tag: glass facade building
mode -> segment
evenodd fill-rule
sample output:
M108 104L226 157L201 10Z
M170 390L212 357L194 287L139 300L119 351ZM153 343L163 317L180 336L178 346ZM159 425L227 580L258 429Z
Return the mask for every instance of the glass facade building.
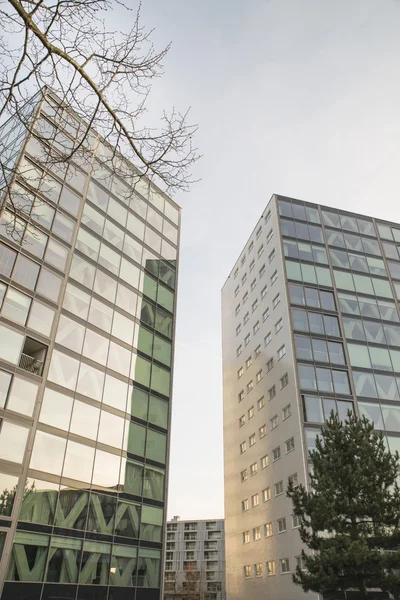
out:
M308 452L313 449L321 425L333 409L344 419L349 409L360 415L366 415L384 435L388 448L393 452L400 449L400 225L361 215L273 195L222 289L224 406L225 531L226 535L227 595L231 600L245 598L317 598L315 594L305 594L293 583L290 575L301 562L301 544L290 502L285 493L289 481L307 484Z
M61 107L50 91L45 91L28 108L41 135L48 133L47 145L9 121L0 130L1 151L17 169L0 212L0 482L1 600L28 600L159 600L161 593L172 374L180 214L180 208L145 178L137 179L136 168L119 157L122 167L116 175L108 166L112 149L92 130L83 141L83 150L64 165L53 160L59 151L71 148L87 129L67 107ZM138 183L132 188L132 176Z

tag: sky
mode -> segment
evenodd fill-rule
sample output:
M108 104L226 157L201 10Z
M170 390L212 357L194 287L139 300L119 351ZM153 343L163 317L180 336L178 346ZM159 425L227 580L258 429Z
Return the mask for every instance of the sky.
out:
M273 192L400 222L400 0L190 0L142 0L142 24L154 30L152 38L157 49L172 41L172 47L164 62L166 75L156 82L150 101L151 111L174 106L182 111L191 106L191 120L200 126L195 140L203 156L194 169L194 178L201 178L188 193L176 195L174 199L183 207L176 341L169 486L168 519L177 514L183 519L219 518L223 516L223 450L220 291L234 263Z

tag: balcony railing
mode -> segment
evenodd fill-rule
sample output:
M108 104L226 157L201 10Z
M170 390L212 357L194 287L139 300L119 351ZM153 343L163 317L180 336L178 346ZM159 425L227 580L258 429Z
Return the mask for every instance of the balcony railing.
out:
M26 354L22 354L19 363L19 367L33 374L41 376L43 369L43 362L31 356Z

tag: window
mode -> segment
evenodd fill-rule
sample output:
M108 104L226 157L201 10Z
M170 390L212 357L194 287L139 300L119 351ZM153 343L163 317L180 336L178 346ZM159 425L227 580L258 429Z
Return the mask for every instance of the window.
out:
M282 558L284 559L280 559L280 565L281 573L286 573L290 572L289 559L290 558Z
M261 291L261 299L263 299L267 294L267 286L264 286Z
M265 218L265 222L266 224L269 220L271 216L271 211L269 210L266 215Z
M284 345L279 348L277 353L278 359L279 360L286 354L286 350L285 345Z
M265 406L265 402L264 397L261 397L257 402L257 406L258 410L259 410Z
M241 324L240 322L236 328L236 336L238 336L241 330Z
M286 526L286 518L282 518L277 520L278 528L278 533L280 533L286 531L287 527Z
M242 482L246 481L248 477L247 473L247 469L245 469L241 471L241 482Z
M262 244L258 249L257 251L257 255L259 258L262 254L264 250L264 248Z
M239 291L239 286L237 286L234 292L234 296L236 297L238 295Z
M247 578L251 577L251 565L245 565L244 568L244 577Z
M243 401L244 397L244 391L243 389L240 393L239 391L238 398L238 402L239 402Z
M249 344L250 340L250 334L247 334L244 341L245 342L245 346L247 346Z
M239 314L240 310L240 304L238 304L235 310L235 316L237 316Z
M274 462L280 459L281 457L281 453L280 446L277 446L272 452L273 456L273 460Z
M298 567L302 570L305 570L305 562L302 556L300 555L295 557L296 563L296 567Z
M253 495L252 495L251 499L253 508L259 505L259 494L257 493Z
M239 427L240 427L244 426L245 422L245 415L242 415L239 419Z
M255 577L259 577L263 575L263 564L261 563L256 563L254 566ZM261 538L256 538L259 539Z
M292 515L292 526L293 528L297 528L300 527L300 517L297 515Z
M281 379L280 377L280 385L281 389L282 389L287 386L289 381L288 378L288 373L285 373Z
M271 285L273 285L277 279L278 277L277 269L272 275L270 279L271 281Z
M254 528L253 529L253 540L256 541L260 539L261 539L261 528L262 527L258 526Z
M242 277L241 282L242 285L244 285L247 279L247 275L246 271Z
M248 409L248 418L249 420L253 417L255 413L254 408L254 406L253 406Z
M245 325L248 322L249 318L249 312L248 312L244 315L244 319L243 320Z
M272 357L269 361L268 359L267 366L267 372L268 372L272 369L274 364L273 362L273 358Z
M242 351L242 345L239 345L237 349L237 357L241 355Z
M290 415L291 417L291 405L289 404L284 408L282 412L283 414L283 420L287 419Z
M247 393L250 393L252 390L254 386L252 379L247 385Z
M240 367L238 371L237 372L237 378L240 379L243 375L244 371L243 367Z
M272 229L268 232L267 237L267 243L272 239L273 235L273 231Z
M252 307L252 312L255 312L256 308L257 310L258 304L258 299L257 299L253 302Z
M272 524L272 522L271 522L264 524L264 533L265 537L269 537L273 535Z
M276 387L274 384L268 391L269 396L269 400L272 400L276 395Z
M249 447L252 447L256 442L256 436L254 432L249 438Z
M263 322L264 322L268 319L270 312L268 307L263 313L262 316Z
M253 250L254 246L254 242L253 241L249 244L248 251L249 253Z
M243 297L242 300L243 304L245 304L247 302L248 298L248 292L246 292Z
M236 278L238 274L239 270L237 267L234 272L234 278Z
M269 261L269 263L271 263L275 256L276 252L275 251L275 247L270 253L268 257Z
M271 498L271 494L270 487L268 487L262 490L262 501L265 502L269 501Z
M257 372L256 377L256 383L258 383L262 380L263 374L262 375L262 370L261 370Z
M241 266L243 266L246 260L246 255L244 255L241 259Z
M244 441L240 444L240 454L243 454L247 449L247 443L248 442Z
M291 438L285 442L286 446L286 453L288 453L294 450L295 446L294 438L293 437Z
M255 260L253 259L250 264L249 266L249 270L250 272L254 269L255 265Z
M246 531L242 533L243 539L243 544L246 544L250 542L250 532L248 531Z
M259 428L259 438L262 439L267 433L267 429L266 425L264 425Z
M276 570L275 561L269 561L267 562L266 563L266 567L267 575L275 575Z
M252 363L252 357L250 357L252 356L248 357L248 359L246 359L245 365L247 370L251 365Z
M260 325L258 320L253 327L253 334L256 334L259 329Z
M261 461L261 469L263 469L267 467L269 463L268 455L266 455L262 457L260 463Z
M257 229L256 234L256 239L258 239L261 234L262 230L262 227L261 226Z
M256 347L255 352L255 357L258 357L260 355L261 351L261 344L260 344Z
M283 327L283 318L282 318L278 320L278 321L275 325L275 333L278 333Z
M241 505L242 512L244 512L248 510L249 508L248 498L244 498L246 499L242 500Z
M281 481L275 484L275 496L277 496L283 493L284 492L284 488L283 481Z
M271 332L268 332L266 336L264 338L264 343L266 347L272 340L272 336Z
M250 289L251 289L252 292L255 288L257 284L257 280L255 278L251 283Z
M259 275L260 279L262 278L266 271L266 267L265 264L263 264L259 271Z
M257 474L258 470L258 465L256 461L255 463L251 464L250 467L250 475L252 476L256 474Z
M280 295L279 293L274 297L273 302L273 308L275 308L280 302Z
M288 483L294 486L295 488L298 484L298 477L296 472L288 477Z

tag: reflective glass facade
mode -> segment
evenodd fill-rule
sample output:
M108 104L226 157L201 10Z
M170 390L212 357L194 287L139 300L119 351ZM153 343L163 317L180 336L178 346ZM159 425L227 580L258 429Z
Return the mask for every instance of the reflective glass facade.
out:
M126 181L110 170L103 159L110 151L94 131L85 138L83 151L61 166L52 160L57 153L71 147L85 129L82 124L47 91L36 113L35 126L42 132L49 132L49 144L40 144L36 138L19 135L15 160L20 161L10 198L5 198L0 220L0 547L3 553L0 565L1 599L40 600L55 598L121 600L128 598L158 600L160 596L167 478L180 208L142 177L133 190L129 172L135 173L133 165L126 165ZM11 135L7 123L0 132L1 139Z
M289 481L307 484L308 452L314 448L316 435L332 410L344 419L348 410L367 416L384 435L388 448L393 452L400 449L400 225L361 215L274 195L256 226L222 290L224 395L225 513L227 577L227 595L232 600L244 598L309 598L286 575L293 572L301 559L301 544L297 530L298 523L291 513L291 504L284 494Z

